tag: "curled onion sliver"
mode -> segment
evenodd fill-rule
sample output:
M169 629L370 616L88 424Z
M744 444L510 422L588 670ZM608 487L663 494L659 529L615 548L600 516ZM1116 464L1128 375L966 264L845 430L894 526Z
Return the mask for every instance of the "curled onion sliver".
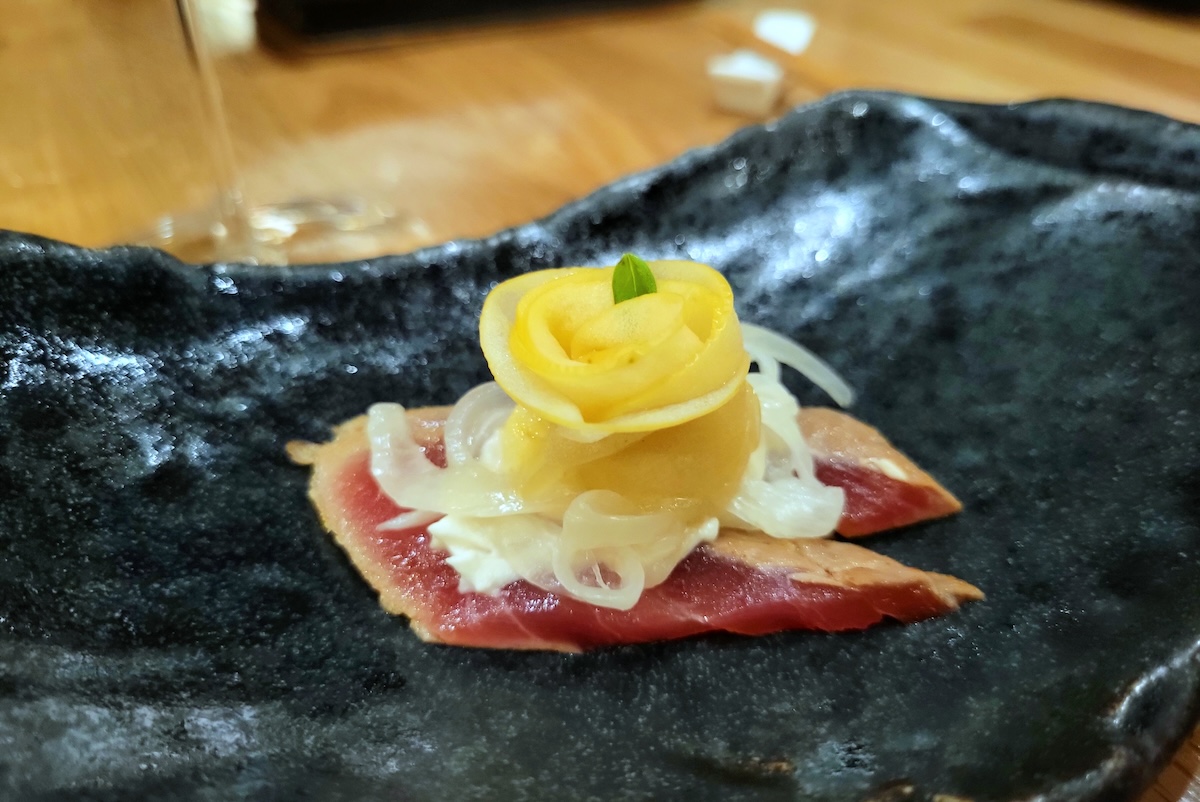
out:
M752 324L742 323L743 340L748 353L757 361L757 357L771 358L798 371L823 390L841 407L849 407L853 402L853 390L830 366L814 353L788 338L768 329Z

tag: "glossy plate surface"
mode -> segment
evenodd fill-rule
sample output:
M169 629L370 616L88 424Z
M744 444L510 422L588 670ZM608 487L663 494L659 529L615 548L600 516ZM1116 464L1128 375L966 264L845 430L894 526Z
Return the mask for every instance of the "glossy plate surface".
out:
M301 268L191 267L146 250L89 251L9 233L0 240L0 797L28 799L447 799L926 799L942 793L979 800L1127 798L1149 781L1196 719L1200 614L1200 129L1151 115L1070 101L990 108L856 92L837 96L598 192L542 221L491 237L363 263ZM285 460L285 441L323 438L330 426L383 399L419 405L449 402L488 374L473 335L479 306L493 282L536 267L611 262L624 251L711 262L735 284L742 318L786 331L828 358L860 392L855 414L878 427L965 501L960 517L871 540L872 547L918 567L955 574L983 588L989 598L942 619L845 635L794 633L760 638L712 637L571 656L428 647L376 606L373 594L319 527L305 497L307 473ZM793 383L803 402L823 403L816 390Z

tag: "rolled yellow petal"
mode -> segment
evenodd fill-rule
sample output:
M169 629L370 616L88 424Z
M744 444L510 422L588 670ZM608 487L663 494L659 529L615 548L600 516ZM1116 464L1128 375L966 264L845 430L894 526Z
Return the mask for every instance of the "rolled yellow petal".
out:
M495 379L515 401L553 423L589 435L653 431L698 418L726 404L740 390L749 366L733 304L733 293L722 275L709 267L695 262L663 261L649 263L658 283L658 291L616 305L611 295L612 268L564 268L527 274L498 285L487 298L480 321L480 341Z

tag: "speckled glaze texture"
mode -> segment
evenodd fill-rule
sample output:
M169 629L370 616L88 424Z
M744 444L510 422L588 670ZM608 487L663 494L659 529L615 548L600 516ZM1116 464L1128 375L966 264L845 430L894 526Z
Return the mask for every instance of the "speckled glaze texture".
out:
M6 799L299 800L926 800L943 793L977 800L1130 798L1149 781L1197 718L1200 659L1200 129L1147 114L1068 101L995 108L855 92L837 96L603 190L543 220L490 238L360 263L287 269L183 265L148 249L85 250L17 234L0 235L0 791ZM855 414L879 428L963 498L963 515L871 540L872 546L909 564L962 576L989 596L943 619L841 635L794 633L753 639L721 636L573 655L476 651L424 645L378 607L371 591L321 530L305 497L307 474L283 456L288 439L323 439L331 426L376 402L447 403L488 375L475 339L476 314L493 282L539 267L611 262L623 252L708 261L731 278L743 318L788 332L828 358L860 392ZM824 402L814 389L794 383L803 402Z

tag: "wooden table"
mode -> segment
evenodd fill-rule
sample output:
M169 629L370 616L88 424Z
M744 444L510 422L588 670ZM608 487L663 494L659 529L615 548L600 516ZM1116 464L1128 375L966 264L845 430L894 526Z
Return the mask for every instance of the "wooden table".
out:
M753 43L750 22L759 8L791 6L789 0L684 3L636 12L393 39L386 48L308 58L281 58L257 50L221 58L220 69L248 197L257 203L350 193L389 204L420 221L377 251L481 235L539 216L620 176L670 159L687 149L717 141L752 120L715 110L703 70L709 56ZM0 39L0 225L94 246L126 240L167 212L205 208L213 196L213 168L204 136L202 106L170 0L6 0ZM818 32L801 57L784 57L789 79L782 109L848 87L884 88L954 98L1003 102L1051 96L1069 96L1125 104L1200 123L1200 18L1174 18L1119 5L1055 0L809 0L796 4L816 17ZM1143 801L1200 799L1200 735L1194 734Z

